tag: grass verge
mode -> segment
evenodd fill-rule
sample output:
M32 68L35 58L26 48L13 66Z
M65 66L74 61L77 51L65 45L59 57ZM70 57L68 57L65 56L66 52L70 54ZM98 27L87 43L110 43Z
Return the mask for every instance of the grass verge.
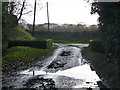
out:
M118 75L118 71L119 71L117 66L116 66L111 62L109 62L105 56L105 54L103 53L98 52L94 51L91 51L89 47L85 47L83 50L83 54L84 58L85 58L90 61L92 65L93 65L97 72L100 77L105 79L107 81L107 85L111 88L115 88L113 90L117 88L120 88L119 85Z
M2 59L3 73L5 72L9 72L7 71L17 69L21 66L27 65L35 62L35 60L39 59L52 51L58 47L54 46L50 47L52 48L46 49L41 49L29 47L21 46L15 46L17 47L13 47L7 50L6 54L4 55Z

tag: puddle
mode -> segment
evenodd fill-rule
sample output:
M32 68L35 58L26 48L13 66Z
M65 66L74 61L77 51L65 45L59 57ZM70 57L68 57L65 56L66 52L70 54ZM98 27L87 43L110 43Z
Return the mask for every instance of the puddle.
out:
M57 49L53 55L49 57L44 60L45 62L42 63L43 67L41 68L39 68L40 62L36 63L36 66L30 68L30 69L22 71L17 73L20 76L14 76L10 78L8 78L6 83L9 83L4 85L6 85L18 87L23 87L27 82L26 86L29 85L29 81L33 78L37 76L42 77L46 79L51 79L55 82L55 86L58 88L98 88L97 81L100 81L100 79L96 73L95 71L92 71L89 64L88 65L86 60L82 58L81 53L81 49L79 48L74 47L70 46L66 46L63 44L62 43L61 47ZM60 63L65 64L61 67L55 68L50 68L49 70L48 66L54 62L55 62L60 65ZM38 79L34 79L33 86L34 87L40 86L38 85L42 83L35 83L39 81ZM86 44L80 44L81 47L86 46L88 45ZM77 44L72 44L75 45L79 45ZM12 80L14 81L9 81Z
M59 71L55 73L48 73L44 71L35 71L35 75L43 75L43 77L48 78L52 78L56 83L57 87L62 88L60 87L65 88L65 86L59 84L64 83L66 83L66 87L70 87L69 86L68 84L72 84L74 83L73 87L76 88L94 88L98 87L97 82L98 81L100 81L100 79L96 73L96 72L91 70L90 66L87 64L85 64L85 65L73 67L73 68L61 71ZM34 72L25 71L20 73L23 74L28 74L32 75L33 73ZM66 78L66 82L65 80Z
M69 51L63 51L61 55L59 56L68 56L72 53Z

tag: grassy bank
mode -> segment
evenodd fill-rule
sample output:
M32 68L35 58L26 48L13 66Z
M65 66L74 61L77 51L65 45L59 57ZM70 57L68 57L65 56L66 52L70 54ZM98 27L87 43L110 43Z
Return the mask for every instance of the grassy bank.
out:
M83 49L83 54L85 57L86 58L89 60L90 60L90 61L95 68L100 77L105 79L106 80L109 87L114 88L113 90L116 88L120 88L118 84L119 84L118 75L118 67L113 64L112 62L108 62L106 56L105 58L105 54L103 53L92 51L91 51L89 47L87 47Z
M36 38L32 37L32 35L23 29L21 28L15 27L17 28L14 28L11 32L9 36L9 40L34 40Z
M53 46L49 48L45 49L35 48L23 46L13 46L15 47L7 48L3 51L2 60L2 66L3 74L7 74L6 75L12 71L14 71L21 68L23 66L29 67L30 66L35 63L39 58L39 61L42 57L46 55L52 51L56 48L58 47ZM11 30L10 34L8 38L9 38L9 40L17 41L18 40L28 40L26 41L37 40L33 37L32 36L32 35L23 29L17 27L15 28L12 30ZM38 39L44 41L45 41L50 39ZM4 47L4 42L3 45Z
M3 38L2 43L2 53L4 56L4 52L5 53L8 46L8 41L11 40L35 40L34 36L33 38L32 35L23 29L18 27L14 28L12 28L8 34L7 37L3 35L2 38L3 36L2 40Z
M39 39L44 38L44 39L51 38L52 39L54 43L89 43L89 40L94 40L92 39L97 40L101 39L100 38L100 33L97 29L96 31L86 31L72 32L66 32L68 31L64 32L61 31L57 32L58 31L54 32L56 31L51 31L50 33L43 31L36 31L35 34L35 38L37 39L41 38Z
M13 47L7 50L6 55L4 55L2 61L3 59L3 64L7 62L8 63L12 63L13 62L22 60L23 61L29 60L29 61L33 59L34 58L35 58L46 55L48 53L52 50L56 48L55 46L52 47L48 49L41 49L29 47L21 46L15 46L17 47Z
M51 48L47 49L41 49L28 47L20 46L15 46L17 47L13 47L7 50L6 54L3 56L2 61L3 69L3 73L5 73L11 70L13 71L20 68L22 66L27 65L25 66L29 65L28 66L35 62L35 61L39 59L40 61L40 57L41 58L46 55L52 51L57 47L53 46Z

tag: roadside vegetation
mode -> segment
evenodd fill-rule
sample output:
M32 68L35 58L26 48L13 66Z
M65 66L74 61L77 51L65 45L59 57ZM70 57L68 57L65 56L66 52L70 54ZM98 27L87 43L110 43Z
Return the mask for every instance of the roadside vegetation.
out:
M20 68L21 66L28 65L28 66L32 64L33 63L37 62L35 61L43 57L55 49L57 48L54 46L51 47L46 49L35 48L23 46L13 46L15 47L8 48L3 52L2 61L3 70L3 74L10 72L11 70L15 70ZM27 40L32 41L30 40L35 40L35 38L30 34L23 29L17 27L13 29L9 38L9 40ZM46 40L44 39L38 39L41 40Z
M3 15L2 20L2 68L3 74L9 75L7 74L11 72L9 71L13 71L21 68L21 66L30 66L30 65L35 63L37 59L38 60L39 58L39 60L46 55L52 51L57 47L53 46L46 49L35 48L24 46L14 46L10 48L8 48L8 45L10 41L27 41L25 40L30 41L36 40L35 37L34 37L24 29L23 29L18 26L18 22L20 19L20 17L18 18L12 13L13 10L15 5L13 6L14 3L10 3L11 7L10 5L11 9L9 13L8 8L8 4L7 2L3 2L2 5L2 17ZM39 41L50 41L50 39L36 39ZM23 9L23 7L21 10L21 15L20 15L21 17ZM26 2L23 2L23 6L24 8L24 3Z
M72 32L62 32L58 31L60 32L51 31L48 35L48 32L40 31L36 31L35 34L35 38L37 39L44 38L48 39L46 38L51 38L52 39L54 43L89 43L89 40L93 39L98 40L100 39L100 34L99 30L93 31L83 31L85 30L77 32L76 31Z
M23 29L18 27L14 28L10 33L11 33L8 39L11 40L35 40L34 36L33 38L31 34L27 32Z
M3 74L7 73L11 71L13 71L19 69L21 68L19 67L23 67L26 66L27 68L31 65L33 65L36 61L41 60L44 56L48 54L55 49L57 48L54 46L50 47L52 48L46 49L41 49L29 47L21 46L17 46L15 47L14 47L7 49L6 53L3 57L2 60L3 70Z
M103 82L109 86L107 87L111 87L114 88L114 87L118 88L118 84L119 82L118 77L118 73L119 69L118 71L118 66L116 66L112 63L107 61L107 59L105 55L105 53L101 52L94 51L89 48L91 47L85 47L83 50L83 54L84 58L85 58L90 61L90 62L96 70L98 74L100 77L101 78L103 78ZM104 81L105 80L107 81Z
M37 39L46 38L46 39L50 38L52 39L54 43L89 43L89 40L93 39L95 40L99 40L101 35L101 32L100 34L99 29L97 25L88 25L90 26L80 23L76 25L74 24L63 24L61 25L53 23L50 23L50 30L48 31L47 25L46 23L44 24L40 24L36 25L35 30L35 38ZM32 25L30 24L28 24L28 32L32 33Z
M94 2L93 4L92 2L91 13L92 14L93 14L97 13L99 16L99 22L100 32L102 33L102 37L101 40L103 44L105 50L104 52L105 58L100 60L101 61L95 60L94 63L96 63L96 66L99 71L100 72L101 72L109 84L109 85L113 90L116 89L120 89L120 80L119 82L120 74L119 76L120 68L119 70L120 62L120 41L119 37L120 33L120 23L119 19L120 13L120 3L118 2Z
M23 61L28 60L26 61L31 60L36 58L40 58L38 57L43 56L50 52L51 50L57 48L54 46L48 49L41 49L28 47L22 46L14 46L16 47L9 48L6 53L7 54L3 56L3 64L7 62L8 63L10 63L21 60Z

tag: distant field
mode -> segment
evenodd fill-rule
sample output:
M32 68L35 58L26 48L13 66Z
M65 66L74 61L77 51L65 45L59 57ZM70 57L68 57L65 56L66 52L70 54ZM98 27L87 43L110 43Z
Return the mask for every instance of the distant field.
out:
M86 31L72 32L57 32L53 31L48 33L49 32L43 31L36 31L35 34L35 38L38 39L43 39L41 38L45 39L49 39L47 38L53 39L53 42L58 43L88 43L90 39L91 40L99 40L100 38L100 33L97 29L96 31Z

